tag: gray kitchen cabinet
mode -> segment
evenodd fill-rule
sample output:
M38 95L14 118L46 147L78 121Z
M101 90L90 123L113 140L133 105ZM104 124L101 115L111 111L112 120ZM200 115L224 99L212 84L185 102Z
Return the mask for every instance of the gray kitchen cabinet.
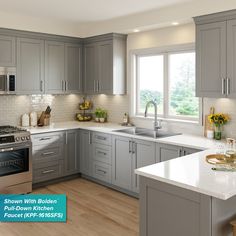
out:
M45 41L45 92L48 94L61 94L65 92L66 83L65 78L65 45L63 42L49 41Z
M150 165L154 164L156 163L155 150L155 143L152 142L135 139L133 142L134 147L133 148L133 168L132 166L133 174L133 182L132 187L133 192L139 192L139 176L134 173L134 171L135 169Z
M4 35L0 35L0 67L15 67L16 65L16 37L8 36Z
M33 182L34 184L58 178L63 176L64 172L64 162L65 148L64 150L65 137L64 132L54 132L50 133L32 135L32 145L33 167Z
M236 33L236 10L224 12L194 18L196 25L196 95L200 97L223 97L236 98L236 71L235 67L236 57L236 52L235 48L236 41L235 37Z
M156 162L155 153L155 144L151 142L135 139L118 136L114 136L113 139L112 167L112 184L127 190L134 192L139 192L139 181L138 177L134 172L135 169L138 168L153 164Z
M65 155L64 162L65 170L64 175L70 175L79 173L79 137L78 130L68 130L67 132L66 130L65 145Z
M17 94L42 94L44 91L44 41L35 39L23 38L17 38Z
M89 44L84 46L84 85L85 93L90 94L95 94L97 90L98 72L98 63L96 62L97 58L97 48L95 44Z
M179 157L191 154L197 152L201 151L200 149L198 150L199 149L188 148L180 146L166 144L162 144L158 143L157 145L156 143L156 160L162 161L166 161Z
M82 91L82 47L80 44L70 43L66 43L65 46L65 92L68 93L81 93Z
M114 34L107 34L94 37L87 38L85 39L84 54L84 71L85 89L85 93L90 94L125 94L126 62L126 35Z
M79 135L80 151L80 172L85 175L90 176L92 175L91 165L92 159L92 132L87 130L81 130L79 131Z
M112 162L112 156L111 139L111 135L109 134L98 132L93 132L92 135L92 151L93 149L92 158L92 178L97 179L110 184L111 182Z
M112 184L127 190L132 190L132 175L133 177L132 168L132 139L125 137L117 136L113 136L113 142L112 163Z

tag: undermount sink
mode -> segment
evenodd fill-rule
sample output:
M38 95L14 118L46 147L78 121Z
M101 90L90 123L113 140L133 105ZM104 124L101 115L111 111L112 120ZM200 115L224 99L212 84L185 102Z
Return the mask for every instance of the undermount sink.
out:
M162 131L160 130L156 131L149 129L136 127L132 127L132 128L123 129L114 131L115 132L124 133L133 135L137 135L146 137L157 138L161 138L168 137L176 135L180 135L180 133L175 133Z

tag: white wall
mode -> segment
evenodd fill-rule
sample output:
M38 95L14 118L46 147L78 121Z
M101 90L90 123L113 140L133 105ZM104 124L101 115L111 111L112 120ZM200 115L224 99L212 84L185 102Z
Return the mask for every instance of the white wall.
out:
M128 93L132 96L131 76L130 65L130 52L135 49L160 47L195 42L195 28L194 24L189 24L155 30L142 32L139 33L129 34L128 39L127 49L128 59L127 75L128 81ZM226 136L236 136L236 100L228 99L211 99L205 98L203 101L203 116L209 112L211 106L214 106L216 108L216 112L224 112L230 114L232 120L229 124L225 126L225 132ZM180 132L196 134L203 134L203 127L200 125L189 124L177 122L164 122L164 127L177 132ZM132 118L133 123L138 126L152 127L152 121L143 119L136 118ZM131 101L129 98L129 110L131 110Z

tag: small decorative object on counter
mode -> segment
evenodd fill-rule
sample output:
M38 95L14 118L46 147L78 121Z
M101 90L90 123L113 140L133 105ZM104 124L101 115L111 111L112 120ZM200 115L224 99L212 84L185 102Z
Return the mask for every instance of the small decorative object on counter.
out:
M204 128L204 136L208 138L211 138L211 132L209 131L212 131L213 132L213 136L212 138L214 138L214 128L213 125L208 118L210 116L208 115L213 115L215 112L215 108L213 107L211 107L209 113L210 114L205 115Z
M37 113L35 112L31 112L30 115L30 124L32 127L36 127L37 125Z
M207 130L207 136L205 136L209 139L214 139L214 131L212 130Z
M83 101L80 103L79 104L79 109L81 112L76 114L76 117L78 121L90 121L92 120L92 116L91 112L87 112L92 109L92 102L85 99L85 97L83 97Z
M107 121L107 115L108 117L107 112L107 111L103 109L99 108L96 108L95 113L94 111L95 116L95 120L96 122L100 122L103 123Z
M24 127L28 127L29 125L29 115L25 113L25 114L22 115L22 126Z
M221 140L222 136L222 129L223 125L225 125L230 119L228 115L227 114L219 113L217 114L210 114L208 117L208 118L210 122L210 123L214 125L214 138L217 140Z
M50 124L50 120L51 114L50 116L51 110L50 106L48 106L45 111L43 111L38 121L38 126L49 126Z
M125 126L127 126L129 122L129 117L127 113L125 113L123 117L123 123L121 123Z

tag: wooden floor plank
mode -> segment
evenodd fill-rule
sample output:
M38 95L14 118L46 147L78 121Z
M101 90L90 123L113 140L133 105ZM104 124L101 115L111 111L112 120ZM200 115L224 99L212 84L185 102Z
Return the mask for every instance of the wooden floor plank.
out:
M67 194L67 223L0 223L0 235L7 236L62 236L66 235L75 236L138 236L138 230L139 219L138 214L138 200L134 198L89 181L80 178L59 183L40 188L33 191L34 194Z

